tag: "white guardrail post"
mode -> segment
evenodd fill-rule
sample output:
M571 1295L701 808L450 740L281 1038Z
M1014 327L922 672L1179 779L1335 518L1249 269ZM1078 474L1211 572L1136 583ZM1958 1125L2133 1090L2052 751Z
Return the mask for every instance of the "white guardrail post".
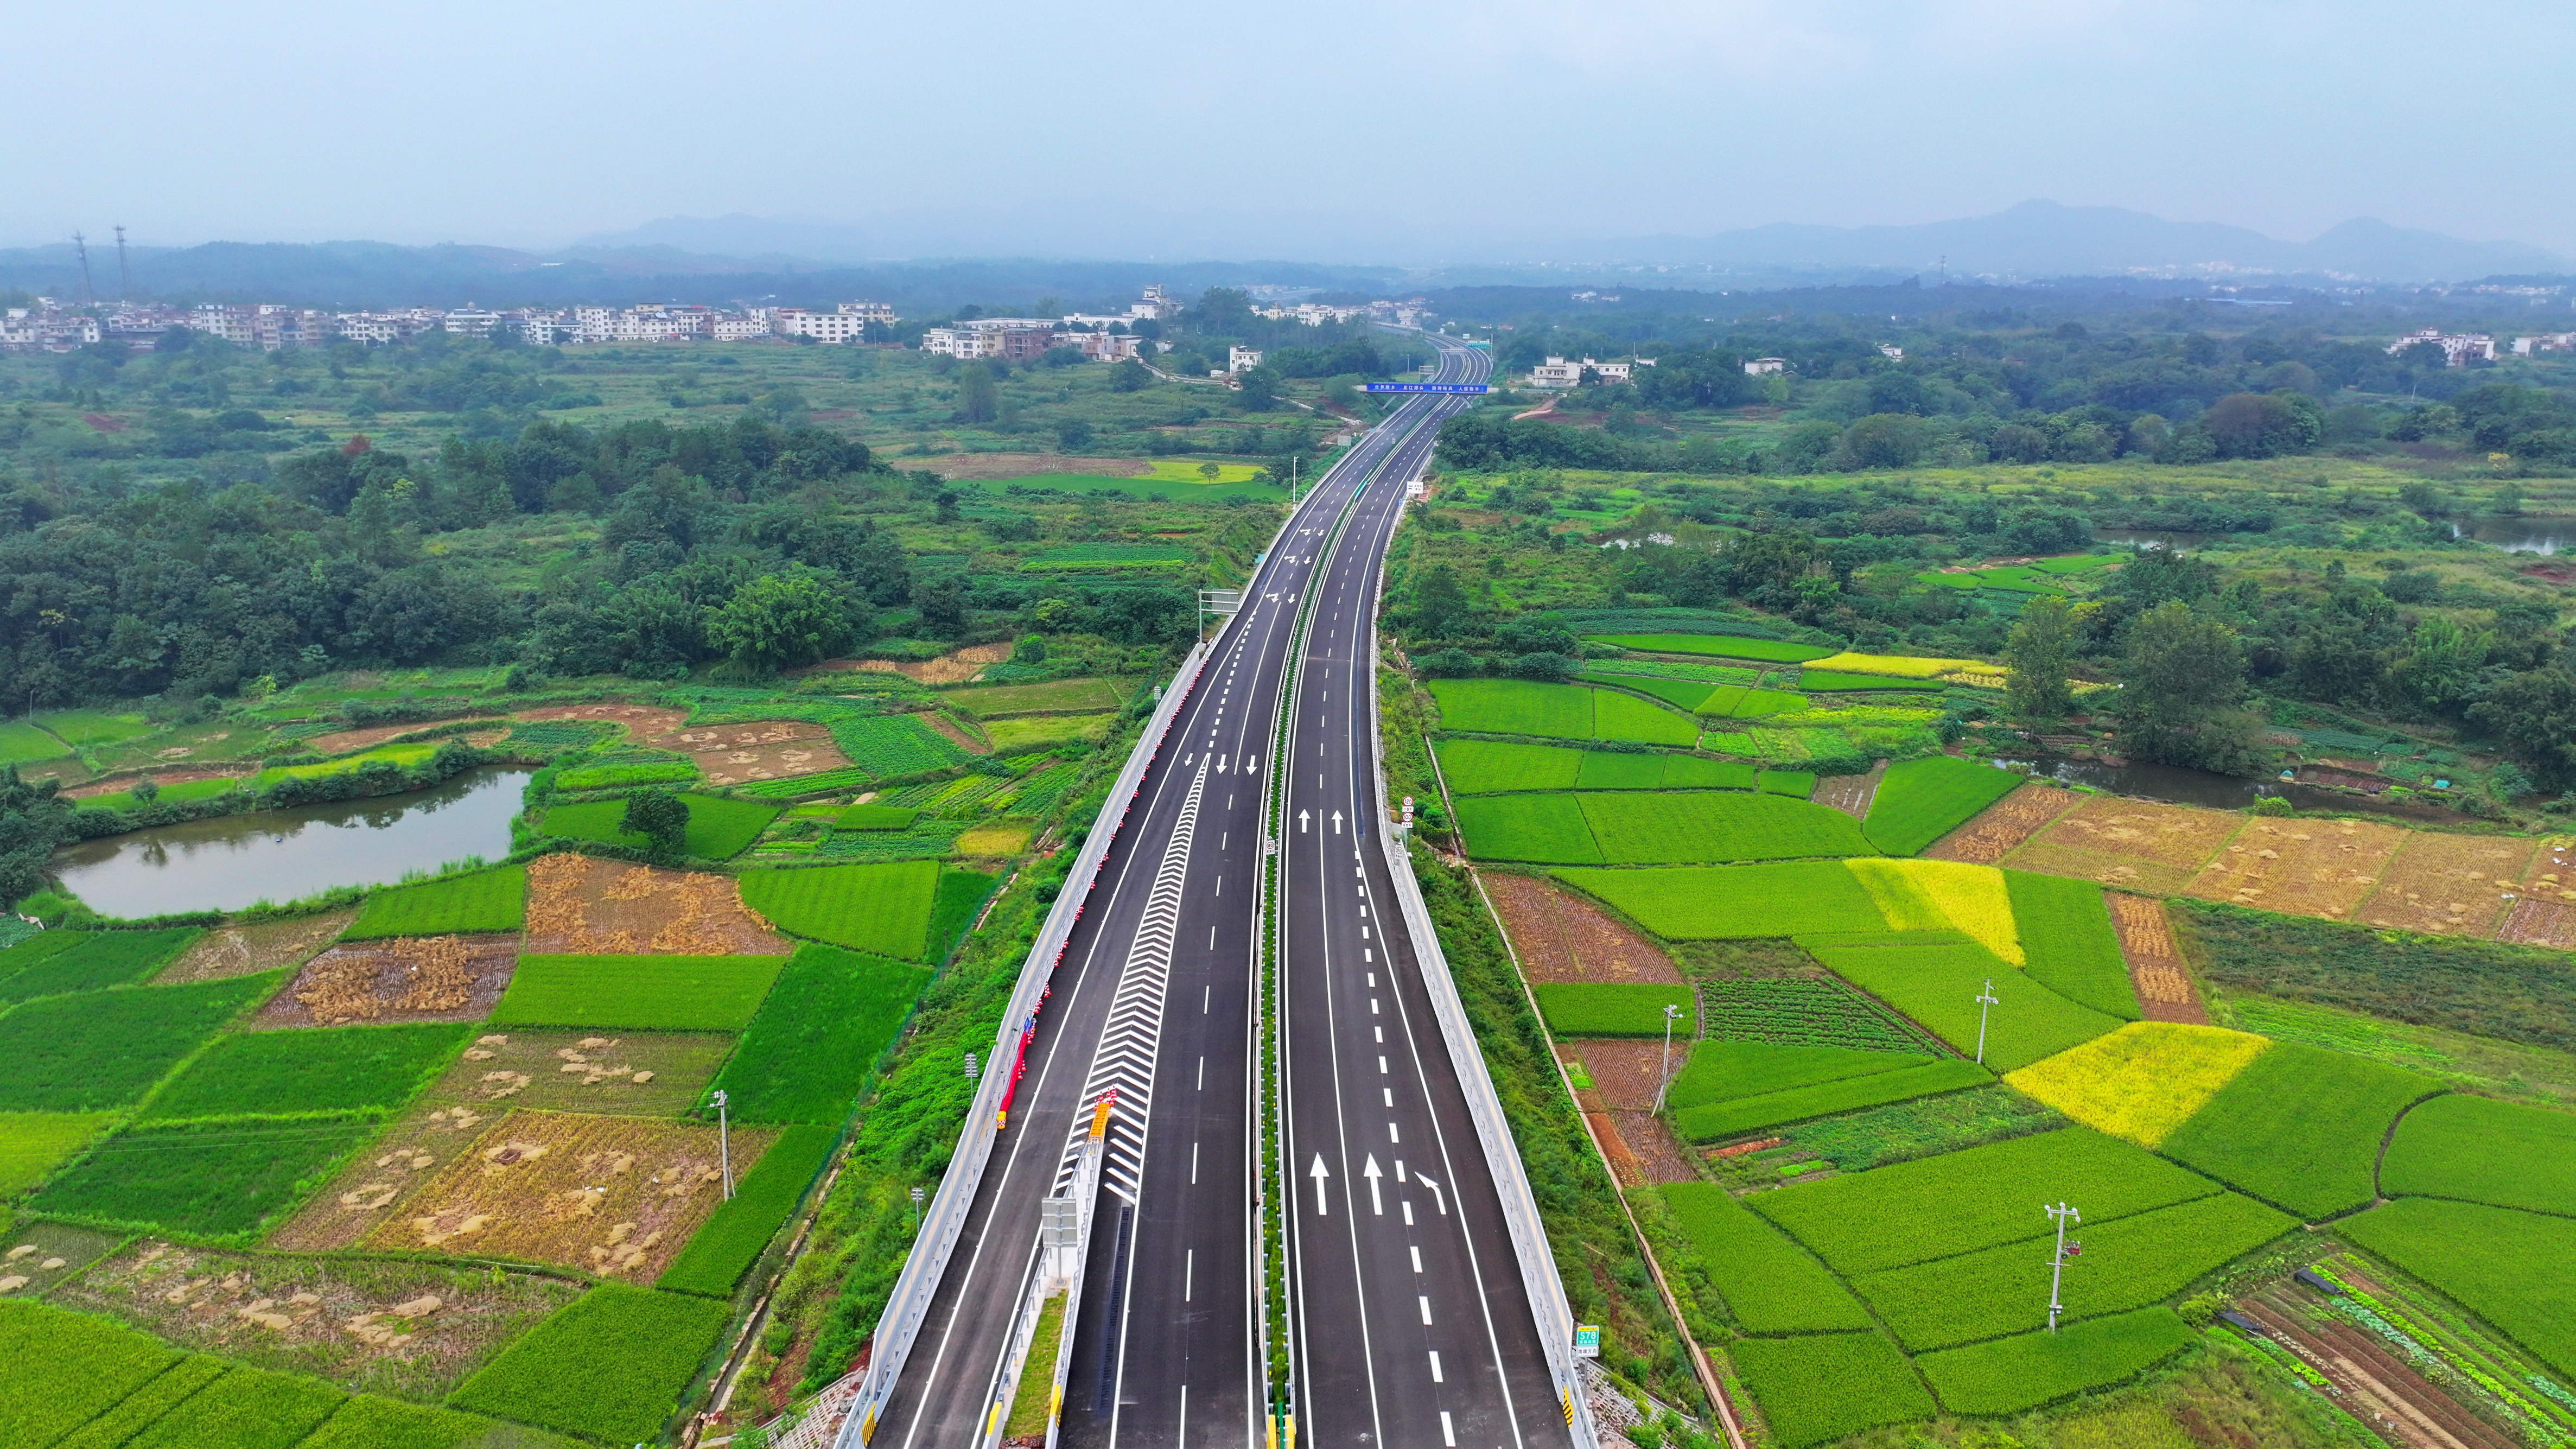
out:
M1376 791L1375 824L1389 857L1393 888L1413 938L1430 1000L1496 1186L1519 1265L1575 1449L1597 1449L1597 1433L1574 1351L1574 1320L1522 1163L1412 869L1405 843L1388 824L1379 679L1379 628L1384 582L1381 574L1379 597L1372 599L1369 627L1371 758ZM1405 501L1399 497L1396 526L1400 526Z
M835 1449L854 1449L867 1444L900 1375L955 1247L999 1133L996 1120L1009 1077L998 1065L1021 1025L1037 1007L1066 949L1070 932L1098 882L1102 864L1181 705L1194 690L1201 672L1243 614L1237 611L1186 655L1124 766L1065 880L1082 886L1060 893L1028 954L955 1150L873 1334L869 1370L835 1441ZM1288 512L1246 584L1245 594L1257 595L1262 575L1321 489L1321 478L1306 502Z

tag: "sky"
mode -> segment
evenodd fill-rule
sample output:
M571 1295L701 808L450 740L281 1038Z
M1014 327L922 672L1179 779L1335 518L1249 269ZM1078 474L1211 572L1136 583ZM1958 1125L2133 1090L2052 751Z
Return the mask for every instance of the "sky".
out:
M2351 216L2576 254L2576 192L2563 183L2576 125L2558 77L2576 47L2576 7L2561 0L2459 0L2442 7L2355 0L1482 0L1466 6L977 0L958 4L471 1L378 4L128 2L109 12L38 6L12 16L14 110L0 173L0 244L32 245L124 224L138 244L356 239L551 248L666 217L734 214L856 224L892 213L943 213L970 236L985 218L1176 216L1243 234L1239 256L1288 255L1290 236L1357 262L1513 237L1538 260L1595 238L1710 233L1772 222L1885 225L1984 214L2030 198L2124 207L2303 240Z

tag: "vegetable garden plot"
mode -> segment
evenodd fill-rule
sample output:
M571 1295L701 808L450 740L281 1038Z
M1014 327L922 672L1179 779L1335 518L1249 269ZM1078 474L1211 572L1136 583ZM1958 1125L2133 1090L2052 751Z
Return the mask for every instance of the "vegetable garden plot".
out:
M1593 738L1593 703L1598 691L1573 686L1522 681L1452 679L1431 681L1427 687L1439 706L1441 723L1446 729L1579 740Z
M0 1111L82 1112L122 1107L137 1101L174 1066L249 1004L280 985L274 973L186 986L125 988L38 999L0 1014Z
M660 1275L721 1198L718 1132L715 1125L625 1117L597 1117L520 1110L508 1113L411 1198L400 1217L383 1222L366 1237L366 1245L383 1251L458 1254L566 1264L606 1277L648 1282ZM777 1135L776 1128L736 1128L730 1136L735 1174L747 1173Z
M1586 640L1641 652L1742 659L1778 663L1795 663L1828 656L1835 650L1769 639L1721 635L1666 634L1586 635Z
M1674 1037L1684 1040L1695 1027L1692 994L1687 987L1634 984L1559 983L1537 985L1533 990L1550 1031L1561 1037L1660 1037L1665 1030L1665 1007L1679 1007L1680 1016L1673 1026Z
M2091 1223L2218 1194L2220 1185L2150 1153L2082 1127L2071 1127L1756 1195L1747 1203L1846 1275L1876 1272L2027 1239L2049 1226L2036 1207L2042 1199L2080 1204Z
M740 878L743 903L781 929L805 937L900 959L923 959L940 867L931 860L894 863L745 871Z
M1452 796L1573 788L1585 755L1579 749L1498 742L1492 740L1440 740L1434 745L1443 777Z
M838 1126L793 1126L785 1129L760 1162L740 1179L734 1198L721 1203L654 1286L722 1297L730 1295L744 1273L750 1269L795 1210L807 1187L819 1177L839 1134Z
M1892 1071L1830 1081L1707 1104L1674 1114L1682 1134L1699 1141L1709 1141L1755 1130L1907 1100L1923 1096L1990 1085L1994 1079L1986 1069L1966 1061L1953 1059L1929 1062Z
M344 933L343 940L500 933L520 930L523 924L528 872L520 866L506 867L370 892L354 924Z
M220 1038L166 1083L146 1103L140 1119L155 1122L241 1116L284 1116L306 1113L388 1111L406 1103L446 1069L461 1048L469 1028L441 1024L351 1027L301 1032L254 1032Z
M2124 1380L2189 1347L2198 1335L2170 1309L2159 1306L2068 1325L2058 1332L2025 1334L1920 1357L1915 1363L1945 1407L1955 1413L1994 1416L2018 1412Z
M1459 829L1468 852L1479 859L1554 864L1593 864L1603 861L1579 797L1562 794L1469 797L1456 802Z
M749 1023L784 963L776 956L523 956L509 986L489 1018L491 1026L691 1031L734 1031Z
M541 857L528 866L529 897L525 949L535 954L668 954L701 955L786 954L792 947L744 902L740 878L724 874L675 871L560 853Z
M2419 1103L2401 1119L2379 1170L2380 1191L2389 1194L2452 1198L2576 1218L2576 1114L2453 1093Z
M1992 867L1898 859L1855 859L1845 862L1874 900L1893 930L1901 932L1958 931L2013 966L2023 965L2025 956L2003 874Z
M2191 1117L2164 1137L2159 1150L2180 1162L2313 1220L2368 1204L2376 1195L2375 1166L2389 1126L2409 1104L2441 1089L2435 1081L2400 1069L2298 1043L2282 1042L2261 1053Z
M261 1007L254 1025L286 1027L338 1027L361 1022L410 1021L473 1021L486 1016L507 987L517 960L517 938L508 935L465 937L450 935L422 938L399 937L333 946L308 962L287 986Z
M1976 944L1844 946L1819 943L1809 948L1832 970L1931 1031L1965 1056L1975 1053L1982 1023L1985 1040L1984 1064L1997 1072L2009 1072L2118 1028L2120 1020L2070 1001L2028 979ZM1998 1001L1982 1019L1977 998L1990 987Z
M2101 888L2087 881L2008 870L2002 874L2023 953L2025 970L2032 980L2084 1005L2134 1022L2142 1013Z
M1479 877L1512 943L1523 978L1532 983L1584 981L1643 982L1680 986L1682 978L1663 952L1614 920L1589 901L1545 880L1510 873L1489 873Z
M2295 1219L2245 1197L2223 1193L2118 1218L2088 1213L2082 1225L2068 1227L2069 1244L2081 1243L2081 1253L2066 1269L2061 1293L2068 1318L2081 1319L2144 1308L2172 1296L2203 1275L2297 1227ZM1887 1272L1857 1276L1852 1285L1909 1351L1922 1352L2042 1328L2046 1325L2054 1232L2038 1201L2026 1207L2028 1235L2018 1241Z
M70 1218L210 1237L251 1234L293 1209L339 1158L375 1134L375 1123L353 1118L309 1118L130 1127L99 1143L40 1190L31 1203L36 1211Z
M1555 871L1555 877L1612 905L1660 936L1675 940L1777 937L1829 931L1885 929L1884 919L1854 876L1839 862L1722 867Z
M2382 873L2378 886L2352 913L2353 919L2369 925L2432 934L2491 935L2510 904L2508 897L2525 893L2539 846L2537 841L2425 831L2409 831Z
M713 1086L727 1091L734 1120L746 1122L838 1124L844 1120L932 974L927 968L809 943L792 955Z
M2576 1375L2576 1300L2567 1291L2563 1265L2576 1259L2576 1219L2463 1202L2403 1197L2336 1224L2337 1234L2462 1304L2563 1375Z
M730 1307L723 1301L606 1283L514 1343L456 1393L454 1406L612 1444L655 1440L728 1322Z
M1871 804L1865 828L1873 846L1890 855L1915 855L2019 787L2023 777L1976 762L1943 754L1891 764Z
M1600 852L1596 858L1608 864L1708 863L1866 854L1870 848L1849 816L1805 801L1758 793L1730 792L1661 792L1652 794L1588 794L1573 796Z
M2408 833L2400 827L2360 822L2254 818L2246 825L2192 881L2190 894L2293 914L2339 919L2350 913L2376 886L2384 868Z
M1744 1383L1781 1445L1793 1449L1830 1442L1876 1427L1928 1419L1936 1412L1933 1402L1903 1355L1882 1335L1872 1332L1747 1339L1730 1346L1729 1352Z
M1889 1011L1836 979L1703 980L1699 988L1707 1034L1717 1040L1837 1048L1880 1053L1922 1053L1931 1044Z
M105 1259L59 1292L55 1302L129 1321L174 1343L270 1369L312 1374L360 1391L441 1400L502 1346L578 1296L579 1286L556 1278L432 1262L219 1251L144 1238Z
M16 1003L40 997L129 985L156 974L201 935L193 929L141 931L49 932L45 936L70 938L15 972L0 976L0 1003ZM0 955L0 973L8 970L7 957L30 948L23 945Z
M1813 1157L1827 1161L1844 1173L1860 1173L1895 1163L1917 1160L2066 1127L2066 1119L2033 1100L2000 1085L1916 1098L1786 1128L1777 1134L1785 1145L1741 1160L1754 1164L1777 1153L1782 1161Z
M2109 884L2127 884L2162 893L2175 893L2242 828L2248 817L2232 813L2109 797L2095 797L2082 802L2003 861L2014 868L2103 879L2093 863L2107 857L2115 864L2133 866L2130 876ZM2057 857L2054 852L2072 852L2064 857L2075 868L2063 869L2040 862Z
M2109 1034L2009 1074L2006 1083L2087 1126L2153 1150L2208 1102L2272 1044L2260 1036L2213 1027L2161 1022L2133 1022Z
M1716 1183L1670 1183L1660 1190L1667 1207L1693 1249L1693 1262L1748 1333L1805 1333L1868 1330L1872 1324L1859 1302L1813 1256L1786 1239Z
M1819 1046L1784 1045L1753 1041L1703 1040L1689 1047L1686 1065L1675 1076L1667 1092L1667 1103L1677 1110L1725 1100L1924 1065L1934 1058L1920 1053L1858 1050Z

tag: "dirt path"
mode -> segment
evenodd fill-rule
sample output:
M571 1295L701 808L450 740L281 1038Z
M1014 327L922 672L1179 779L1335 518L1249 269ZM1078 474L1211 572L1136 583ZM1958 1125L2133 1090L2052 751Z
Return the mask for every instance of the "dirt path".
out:
M2147 1020L2209 1025L2210 1019L2178 950L2161 900L2117 892L2104 893L2143 1014Z

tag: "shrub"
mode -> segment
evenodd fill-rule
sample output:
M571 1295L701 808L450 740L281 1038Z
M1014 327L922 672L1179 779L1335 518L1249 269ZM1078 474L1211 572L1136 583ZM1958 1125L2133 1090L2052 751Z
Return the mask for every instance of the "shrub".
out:
M2083 1005L2133 1022L2142 1014L2100 887L2091 881L2016 871L2002 872L2030 978Z
M1800 935L1822 932L1883 930L1886 922L1854 876L1839 862L1730 867L1555 871L1556 879L1597 897L1666 939L1736 939Z
M2390 1125L2408 1105L2440 1089L2434 1081L2400 1069L2297 1042L2277 1042L2258 1056L2159 1145L2165 1155L2314 1221L2368 1203L2376 1196L2375 1167Z
M337 1410L347 1398L339 1389L318 1380L238 1366L182 1401L137 1436L126 1441L128 1449L290 1449Z
M2124 1380L2187 1348L2197 1336L2171 1308L2153 1307L2068 1325L2058 1332L2026 1334L1918 1357L1916 1365L1946 1408L1955 1413L1989 1416L2015 1413Z
M838 1126L793 1126L784 1131L738 1181L734 1198L721 1203L659 1278L655 1287L725 1298L766 1249L821 1171L838 1137Z
M934 908L939 866L930 860L825 867L749 870L739 877L744 903L779 929L813 939L899 959L920 960L927 954L927 927Z
M376 1124L359 1118L250 1122L213 1122L129 1128L103 1141L39 1192L31 1204L40 1212L115 1224L215 1237L251 1234L280 1218L326 1179L333 1162L374 1135Z
M808 944L798 946L712 1086L728 1090L735 1119L743 1122L840 1124L932 975L924 968L827 946Z
M1876 1332L1743 1340L1729 1350L1745 1385L1785 1449L1797 1449L1841 1439L1871 1428L1930 1418L1936 1412L1933 1401L1901 1353Z
M493 934L520 930L524 924L525 872L522 866L503 867L371 892L354 923L342 934L345 941L451 934Z
M1994 1079L1982 1066L1951 1058L1888 1072L1830 1081L1709 1104L1675 1114L1676 1123L1683 1135L1693 1140L1707 1140L1933 1094L1989 1085Z
M2564 1265L2576 1259L2576 1220L2477 1204L2406 1197L2336 1224L2338 1233L2447 1295L2513 1338L2562 1375L2576 1375L2576 1315L2567 1292Z
M1661 1037L1665 1030L1665 1007L1678 1007L1681 1013L1672 1025L1675 1041L1686 1043L1696 1029L1692 995L1687 987L1639 984L1597 983L1539 983L1533 989L1550 1031L1561 1037Z
M0 1001L19 1002L41 997L132 984L157 973L202 933L192 929L137 931L52 931L0 955L0 971L7 970L7 958L46 942L52 947L12 974L0 976Z
M1694 1251L1697 1264L1741 1325L1751 1333L1792 1333L1867 1330L1872 1324L1859 1302L1814 1257L1786 1239L1716 1183L1692 1182L1665 1184L1659 1193Z
M2215 1194L2217 1184L2135 1147L2078 1126L1756 1195L1747 1203L1812 1249L1846 1277L2028 1239L2048 1225L2037 1209L2041 1200L2077 1203L2091 1220L2106 1220Z
M2530 1106L2456 1094L2421 1102L2401 1120L2378 1173L2382 1192L2444 1197L2576 1217L2576 1115Z
M530 955L520 957L510 983L488 1019L493 1026L539 1026L672 1031L737 1031L752 1019L787 958L776 956L614 956Z
M459 1389L450 1402L459 1408L613 1443L655 1440L730 1318L727 1303L604 1282L515 1342Z
M24 1299L0 1299L0 1362L45 1366L47 1371L0 1375L0 1424L7 1424L15 1441L27 1445L49 1445L129 1397L183 1357L152 1337L107 1320Z
M1891 855L1914 855L2021 784L2021 776L1973 761L1941 755L1892 764L1870 804L1865 827L1869 840L1878 850Z
M2193 1115L2272 1044L2264 1038L2241 1032L2182 1023L2134 1022L2111 1033L2009 1074L2007 1083L2087 1126L2151 1149Z
M247 1005L275 990L284 978L277 972L184 986L124 988L37 999L0 1014L0 1110L77 1112L122 1107L138 1100L175 1065Z
M141 1114L144 1121L167 1121L235 1116L384 1111L402 1106L445 1070L474 1028L463 1024L432 1023L352 1026L307 1030L240 1033L220 1039L156 1092Z

